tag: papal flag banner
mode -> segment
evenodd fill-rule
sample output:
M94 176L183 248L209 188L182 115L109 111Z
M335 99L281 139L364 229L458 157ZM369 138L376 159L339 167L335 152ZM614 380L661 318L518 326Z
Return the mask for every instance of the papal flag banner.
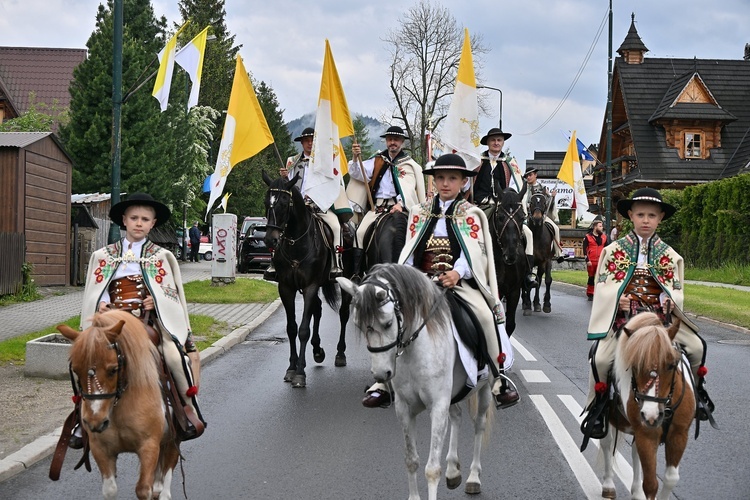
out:
M166 45L158 55L160 64L158 69L152 95L160 102L160 108L162 112L167 109L173 72L176 46L177 42L177 37L189 22L184 23L179 29L169 40Z
M207 210L208 216L214 203L222 194L228 176L232 169L237 163L253 156L275 141L274 140L248 75L241 58L237 54L237 63L223 132L217 159L216 168L210 179L211 190Z
M326 40L323 68L311 158L303 183L303 191L323 210L328 210L340 194L343 177L347 172L347 162L340 139L354 135L354 129L341 83L335 65L328 40Z
M187 108L188 110L192 107L198 104L198 100L201 80L204 57L208 31L208 26L203 30L197 36L177 52L175 56L175 62L181 66L188 74L192 83Z
M569 185L573 188L574 200L576 212L576 216L574 220L580 215L588 211L589 206L585 189L581 166L579 158L579 153L577 145L576 132L573 130L567 151L560 169L556 177Z
M481 152L477 92L469 32L465 29L464 41L453 96L440 138L447 148L453 151L464 159L468 169L472 170L481 164Z

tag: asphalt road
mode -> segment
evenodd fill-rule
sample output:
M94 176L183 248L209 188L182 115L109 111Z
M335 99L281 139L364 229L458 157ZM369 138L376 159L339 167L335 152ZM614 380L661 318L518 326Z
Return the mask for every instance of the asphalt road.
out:
M388 499L408 497L401 430L393 409L365 409L359 402L370 380L368 354L360 340L349 335L348 367L334 368L337 317L326 307L323 322L323 342L328 358L319 366L308 357L307 389L293 389L282 381L289 356L281 308L243 343L204 369L201 405L210 424L203 438L183 444L185 488L189 499ZM523 400L515 407L497 412L492 437L483 454L482 493L477 499L564 499L599 498L600 484L594 467L597 449L593 444L581 455L578 417L587 386L585 329L591 307L579 290L561 286L553 290L553 313L519 318L513 378L519 383ZM700 321L709 349L710 391L717 404L721 432L702 425L700 439L690 441L680 469L681 479L673 494L677 499L750 499L749 465L750 427L747 418L750 403L746 395L750 348L747 335ZM0 499L99 498L101 485L98 472L72 471L77 453L71 451L59 482L47 480L48 459L0 485ZM118 478L120 498L133 498L137 463L132 455L120 458ZM616 480L619 498L629 498L630 445L621 445L623 480ZM471 457L471 422L465 416L460 451L465 474ZM419 449L423 467L427 454L429 424L426 413L419 416ZM465 498L463 490L448 491L442 482L439 498ZM174 498L182 497L182 474L177 470L172 488ZM418 475L422 495L426 498L426 483L421 469Z

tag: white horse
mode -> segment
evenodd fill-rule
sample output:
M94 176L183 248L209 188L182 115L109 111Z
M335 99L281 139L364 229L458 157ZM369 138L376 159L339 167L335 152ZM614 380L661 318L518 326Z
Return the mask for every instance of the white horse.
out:
M366 280L359 286L344 278L337 278L342 289L352 295L352 315L355 324L365 336L371 356L371 372L378 382L392 384L395 400L395 408L402 425L406 446L405 455L409 484L409 500L419 500L416 471L420 467L415 438L415 420L420 411L429 410L431 422L430 452L425 468L429 500L436 500L438 483L442 474L440 458L450 415L451 432L447 457L446 484L449 489L457 488L462 481L457 448L461 409L458 403L451 404L452 398L461 392L466 385L467 376L459 357L457 344L454 338L448 302L443 291L416 268L394 264L381 264L372 268ZM477 494L481 491L481 467L480 458L483 441L488 438L493 419L492 396L487 376L477 382L470 399L470 410L474 423L474 450L470 471L465 488L466 493Z

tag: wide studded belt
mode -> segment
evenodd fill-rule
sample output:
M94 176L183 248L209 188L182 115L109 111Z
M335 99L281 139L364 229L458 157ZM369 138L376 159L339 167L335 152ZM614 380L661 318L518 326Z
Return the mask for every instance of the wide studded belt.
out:
M141 275L132 275L114 280L110 283L108 290L110 295L110 301L113 306L118 309L130 311L136 316L140 316L143 311L143 300L150 295L147 287Z
M378 214L388 211L395 205L399 202L395 197L391 198L377 198L375 201L375 212Z
M653 307L660 305L660 294L663 292L657 280L645 269L636 269L625 289L624 294L628 294L633 296L644 305Z
M453 256L451 255L450 240L446 237L431 237L428 241L420 263L419 268L430 276L433 276L453 269Z

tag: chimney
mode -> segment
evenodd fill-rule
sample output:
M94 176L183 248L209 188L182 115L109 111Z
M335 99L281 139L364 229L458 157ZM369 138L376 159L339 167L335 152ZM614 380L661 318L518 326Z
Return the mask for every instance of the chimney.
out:
M744 50L744 60L750 60L750 43L746 43Z

